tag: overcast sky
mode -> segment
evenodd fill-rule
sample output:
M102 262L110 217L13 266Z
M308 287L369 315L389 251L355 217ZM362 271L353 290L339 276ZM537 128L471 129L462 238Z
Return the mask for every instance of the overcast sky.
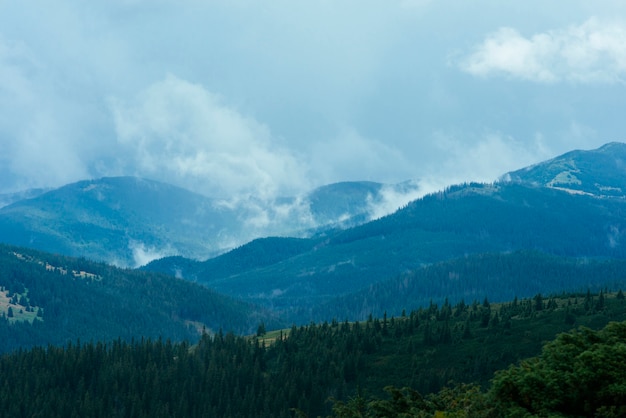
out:
M575 149L594 149L609 141L626 141L626 1L564 1L439 0L229 1L139 0L0 0L0 193L29 187L56 186L83 179L117 175L135 175L176 184L208 195L257 194L264 196L293 193L331 182L350 180L398 182L414 178L427 190L466 180L491 181L504 173Z

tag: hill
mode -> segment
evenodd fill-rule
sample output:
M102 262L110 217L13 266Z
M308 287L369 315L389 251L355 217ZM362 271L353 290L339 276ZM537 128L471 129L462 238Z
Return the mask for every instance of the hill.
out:
M133 266L160 254L167 255L169 251L186 253L191 258L207 256L217 249L214 239L231 223L235 221L230 214L215 208L211 200L176 187L161 183L130 177L121 177L78 182L48 192L31 199L23 200L0 209L0 229L3 242L71 256L78 256L123 266Z
M613 142L594 150L575 150L541 163L505 174L502 178L503 180L559 189L573 193L586 194L601 197L617 197L622 198L626 197L626 144Z
M458 185L417 200L391 215L347 230L335 231L310 239L305 246L300 241L292 256L266 261L259 257L245 269L213 271L208 264L237 264L235 252L203 263L189 263L179 270L181 275L223 293L285 312L292 312L298 307L297 320L306 322L315 318L306 316L310 310L339 296L365 289L378 282L419 271L430 264L462 258L468 255L488 253L505 253L527 250L563 257L578 258L626 258L626 248L623 244L626 201L618 198L609 199L583 195L575 195L555 189L515 183L498 183L493 185L479 184ZM461 280L455 294L471 293L478 289L486 294L500 294L501 284L486 279L475 284ZM256 249L256 254L271 253L279 241L250 243L256 247L267 245L266 250ZM180 260L168 266L168 260L162 260L157 270L170 274ZM446 295L445 282L427 289L437 295ZM583 283L566 282L572 286L587 285ZM281 241L284 246L293 245L288 241Z
M398 316L404 310L416 309L433 303L442 304L446 300L481 301L488 297L492 302L503 302L517 297L527 298L537 294L557 294L563 292L583 292L589 289L597 293L606 288L615 289L626 288L626 259L585 259L561 257L532 251L518 251L510 253L468 255L461 258L437 263L399 275L393 278L375 283L364 289L346 295L338 296L316 306L311 311L311 317L318 322L333 317L363 320L372 314L381 318L385 313Z
M204 335L196 346L159 339L124 342L73 344L62 347L37 348L0 357L0 371L4 382L0 387L0 409L10 416L31 416L45 409L47 416L149 416L153 417L238 416L328 416L333 412L342 417L365 416L396 416L409 410L413 416L441 416L442 411L458 411L460 416L514 416L511 401L526 408L522 411L538 413L537 405L553 412L584 408L589 417L597 409L623 405L624 395L621 387L624 363L623 349L626 324L613 322L600 331L608 322L626 320L626 303L622 292L541 297L498 304L484 302L434 305L396 317L370 318L362 323L334 322L292 328L280 332L271 344L264 345L263 339L238 337L231 334ZM546 345L541 358L498 373L487 398L481 395L481 387L487 387L495 372L525 358L539 355L546 341L581 324L590 328L561 335L554 342ZM467 411L492 405L499 414L479 415ZM388 403L380 400L389 384L401 389L387 389L392 395ZM451 380L465 385L439 390ZM579 396L572 404L572 392Z
M15 202L19 201L33 198L38 196L50 190L46 188L35 188L33 189L28 189L16 192L10 193L0 193L0 208L7 206Z
M126 267L136 267L163 256L182 255L191 259L206 259L258 237L273 235L311 235L320 228L352 226L369 220L370 213L385 204L384 193L388 190L395 190L399 193L411 193L412 185L386 186L378 183L356 182L339 183L322 187L302 197L288 197L265 201L251 199L239 202L230 202L223 199L208 198L168 184L132 177L113 177L78 182L0 207L0 240L4 243L38 249L44 251L82 257Z
M144 337L197 341L203 329L207 332L232 331L239 333L249 333L255 330L260 322L276 327L280 324L272 315L260 308L218 294L204 287L165 275L122 269L85 260L49 254L23 248L0 245L0 352L37 345L60 345L72 341L108 341L120 338L128 340Z

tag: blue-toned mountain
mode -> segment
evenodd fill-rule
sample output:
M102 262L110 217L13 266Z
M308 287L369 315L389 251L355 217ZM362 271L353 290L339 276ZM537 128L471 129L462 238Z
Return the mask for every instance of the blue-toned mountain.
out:
M569 192L605 197L626 197L626 143L612 142L594 150L575 150L541 163L505 174L501 180L554 188Z
M143 337L195 341L203 331L211 333L221 330L247 334L254 332L261 322L273 327L283 325L269 311L216 293L204 287L165 275L118 268L101 263L0 244L0 353L20 348L35 346L59 345L77 341L103 341L139 339Z
M206 259L259 237L274 235L287 236L309 236L323 229L337 227L343 228L365 222L385 203L385 192L408 193L415 189L415 185L386 186L378 183L360 182L337 183L319 188L304 196L260 200L252 198L235 200L209 198L172 185L134 177L115 177L77 182L0 208L0 242L73 256L79 256L123 266L139 266L159 257L179 255L192 259Z
M230 213L215 206L210 199L171 185L132 177L116 177L74 183L48 192L31 199L23 200L0 209L0 232L3 242L73 256L79 256L125 266L141 264L143 260L173 253L182 253L192 258L209 256L219 248L215 242L217 237L228 239L224 231L236 221Z
M170 273L178 266L180 275L232 296L256 302L291 315L294 320L308 322L311 310L336 297L365 289L382 281L419 270L434 263L449 261L475 254L493 253L497 254L525 250L573 259L626 259L626 200L619 196L595 195L588 193L577 193L526 181L504 181L492 184L466 184L454 186L416 200L391 215L345 230L331 232L309 239L307 243L283 240L257 241L232 252L202 263L183 264L180 260L161 260L158 265L148 265L147 268ZM593 181L594 173L603 171L594 164L606 164L605 159L595 160L596 154L582 152L577 155L578 177L587 179L588 184L602 184L604 188L618 188L626 176L621 172L598 177L598 181ZM422 300L432 294L446 294L446 286L452 288L453 274L447 282L439 283L435 293L432 288L425 288ZM471 286L484 286L484 295L499 294L498 281L485 280ZM622 149L621 144L609 144L602 153ZM238 261L239 254L247 254L246 268L233 268L244 264ZM454 295L463 294L464 290L454 283ZM263 254L288 254L284 257L266 258ZM571 285L585 288L584 278ZM475 295L477 289L467 289L468 294ZM537 165L550 171L552 165ZM535 175L540 176L540 168L534 168ZM251 262L250 254L256 254L255 262ZM291 255L284 247L293 248ZM534 285L533 291L542 288Z

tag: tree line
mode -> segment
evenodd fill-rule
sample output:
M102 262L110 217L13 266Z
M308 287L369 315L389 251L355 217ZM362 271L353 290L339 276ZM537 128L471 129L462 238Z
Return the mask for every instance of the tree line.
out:
M552 398L565 390L538 360L528 360L520 366L508 366L540 354L545 341L576 326L584 325L598 329L615 320L626 321L626 303L622 292L603 293L587 293L552 296L539 295L502 304L481 301L435 304L396 316L369 317L361 322L336 321L299 326L264 334L264 326L257 329L259 336L244 337L222 332L205 333L197 344L153 338L91 342L76 341L65 345L20 349L0 357L0 409L8 416L120 416L124 417L195 416L239 417L244 416L387 416L382 411L406 411L414 416L431 416L442 411L454 412L458 405L466 404L470 410L490 411L502 405L535 414L558 409L545 398L524 403L533 396L548 395ZM610 386L617 375L607 380L609 388L599 403L588 404L588 411L620 411L609 401L619 394L620 386ZM594 365L606 357L606 367L593 367L599 371L622 364L620 353L608 350L594 356ZM624 329L610 324L610 342L618 348L626 345ZM604 340L592 331L578 331L589 343L572 345L583 351ZM543 378L545 372L547 390L535 393L522 391L533 387L533 378ZM553 363L581 354L570 350L566 356L550 358ZM582 369L569 379L572 385L589 371ZM590 380L585 397L593 396L594 379ZM540 377L524 377L528 369ZM587 405L583 399L578 405Z

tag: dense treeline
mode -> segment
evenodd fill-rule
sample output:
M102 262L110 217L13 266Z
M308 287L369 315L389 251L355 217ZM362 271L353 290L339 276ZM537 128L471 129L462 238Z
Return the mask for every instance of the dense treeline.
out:
M415 309L420 306L427 306L431 300L441 304L447 297L451 300L482 300L486 297L495 302L511 300L515 297L530 297L538 293L550 294L591 289L595 294L605 287L614 288L626 287L626 260L614 259L582 259L559 257L535 251L519 251L510 253L484 254L473 255L424 267L372 285L360 291L337 297L312 309L311 318L315 320L332 317L346 317L361 320L371 313L380 317L385 312L397 315L404 309Z
M484 184L472 183L448 187L443 191L431 194L412 202L397 212L375 221L348 230L332 238L332 243L348 243L374 237L402 235L404 231L442 233L441 240L449 234L461 243L466 239L488 248L533 249L558 255L577 256L602 256L625 257L624 249L616 245L611 245L610 237L612 229L617 229L616 233L621 234L620 224L625 208L625 202L620 199L598 199L591 196L573 195L554 189L509 183ZM438 253L445 248L435 245L432 249L424 248L423 260L436 257L440 260L450 258L444 253Z
M415 272L419 277L422 267L480 254L505 254L518 251L534 252L572 259L574 264L581 259L626 259L626 246L620 244L625 236L623 219L626 213L626 199L601 199L588 196L572 195L559 190L506 183L458 185L414 201L395 213L372 222L342 231L329 231L307 241L259 241L237 249L244 260L237 265L237 254L225 254L210 262L216 269L204 269L204 263L184 263L179 260L171 260L173 264L183 266L184 276L203 283L219 292L274 309L291 322L306 323L332 317L311 315L311 311L339 296L356 292L407 272ZM441 297L473 299L480 290L495 300L504 300L513 296L495 278L498 274L498 265L492 264L481 269L490 276L473 278L475 286L463 288L464 280L442 282L438 280L422 293L431 296L431 290ZM532 271L532 280L521 280L520 297L528 297L539 291L546 293L560 288L555 282L548 290L537 285L551 279L548 274L540 277L532 266L532 256L516 260L518 272ZM565 281L568 291L595 286L579 275L575 281ZM161 272L171 273L176 268L164 261L158 266ZM378 308L373 304L359 310L365 314ZM352 314L336 312L331 314L344 319ZM455 284L455 294L449 293L445 286ZM592 276L593 280L602 281L602 275ZM275 251L277 256L265 259ZM419 305L406 306L411 310ZM376 287L384 295L384 288Z
M358 395L346 402L338 401L333 408L335 415L341 418L430 417L496 418L503 417L622 417L626 415L626 392L623 385L626 380L626 322L611 322L602 330L596 331L583 327L572 332L560 334L555 340L545 345L540 356L528 359L518 364L497 372L488 390L484 392L476 385L462 384L443 389L439 392L425 396L410 388L387 387L387 399L368 398Z
M159 274L122 269L81 259L53 255L25 249L0 245L0 289L12 302L6 311L0 310L0 353L15 349L48 344L60 345L77 339L103 341L121 338L127 340L143 336L155 338L162 337L178 341L182 340L197 341L204 326L209 331L216 331L220 328L240 333L251 333L262 320L269 326L276 327L279 323L261 309L218 294L202 286ZM19 311L33 310L30 320L18 320Z
M555 297L542 296L496 305L486 299L481 302L435 305L395 317L370 318L360 323L337 322L298 327L246 339L230 333L205 334L197 345L158 339L69 344L65 346L22 350L0 357L0 409L8 416L117 416L137 417L146 416L265 416L288 417L297 412L309 416L349 416L353 409L372 412L369 416L394 416L375 413L424 400L420 410L435 412L450 407L445 400L469 402L476 411L494 400L483 393L495 370L506 368L524 358L539 355L543 342L579 324L599 329L612 320L626 320L626 304L623 293L611 294L603 292ZM531 385L512 371L496 375L498 401L512 408L524 407L513 395L517 392L508 384ZM451 380L458 382L474 382L480 386L457 386L438 392ZM389 389L392 400L386 400L383 389L390 385L412 389ZM545 373L540 364L534 372Z
M274 264L312 249L316 244L318 240L283 237L268 237L254 240L223 255L200 262L177 256L155 260L145 266L141 267L141 270L173 274L178 273L188 280L197 281L205 284L249 270Z

